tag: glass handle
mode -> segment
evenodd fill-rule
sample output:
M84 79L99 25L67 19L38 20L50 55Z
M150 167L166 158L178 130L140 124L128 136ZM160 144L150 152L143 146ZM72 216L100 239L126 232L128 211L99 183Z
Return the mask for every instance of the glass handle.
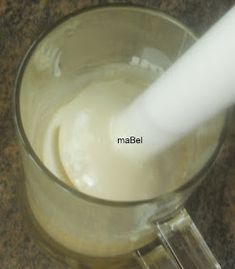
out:
M156 222L153 224L159 238L154 243L136 251L135 255L142 268L149 269L221 269L221 267L215 258L195 225L185 209L179 211L173 216L163 222Z

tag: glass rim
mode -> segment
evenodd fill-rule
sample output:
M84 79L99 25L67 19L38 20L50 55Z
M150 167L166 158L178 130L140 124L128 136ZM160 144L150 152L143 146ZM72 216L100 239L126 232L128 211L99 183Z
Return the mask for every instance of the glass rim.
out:
M143 200L123 201L110 200L88 195L68 185L52 173L42 162L35 152L24 130L20 109L20 94L22 81L26 67L33 53L39 44L48 34L68 20L78 15L92 11L104 9L125 9L135 11L141 11L161 18L171 22L184 30L192 36L196 40L196 36L187 26L170 16L156 9L155 9L141 5L131 4L106 4L104 5L92 6L80 9L64 16L49 27L38 36L33 42L23 57L17 71L13 93L13 114L16 131L19 139L31 160L33 161L35 166L45 174L48 176L46 177L65 191L67 191L77 198L83 199L91 202L105 205L122 207L129 206L133 206L150 203L154 203L175 193L183 192L191 186L196 184L214 163L222 147L226 135L227 119L227 115L224 121L224 125L220 134L216 148L200 170L192 177L176 189L153 198Z

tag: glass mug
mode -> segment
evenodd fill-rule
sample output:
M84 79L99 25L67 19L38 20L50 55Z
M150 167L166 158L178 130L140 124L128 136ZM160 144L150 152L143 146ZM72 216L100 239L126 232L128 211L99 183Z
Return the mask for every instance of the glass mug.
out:
M21 185L20 198L31 231L38 240L51 254L65 262L72 268L162 268L171 268L200 269L221 268L211 252L183 206L184 202L203 179L216 158L223 142L225 117L221 115L198 129L195 133L192 156L190 166L190 172L185 180L176 184L165 193L151 200L127 202L115 202L92 197L72 188L50 172L41 161L41 143L49 118L62 102L66 100L68 92L74 90L66 87L67 83L92 68L115 63L130 63L133 59L139 63L161 64L161 58L155 57L160 50L172 63L195 42L196 38L189 29L169 16L150 9L133 6L107 6L80 11L68 16L34 42L23 60L18 73L14 95L14 115L24 169L24 181Z

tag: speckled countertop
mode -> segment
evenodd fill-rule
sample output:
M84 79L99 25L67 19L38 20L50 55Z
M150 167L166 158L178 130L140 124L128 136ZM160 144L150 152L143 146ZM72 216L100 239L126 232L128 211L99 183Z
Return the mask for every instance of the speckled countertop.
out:
M42 252L37 244L23 228L23 218L16 199L16 184L19 179L19 150L14 133L11 111L11 96L17 68L22 57L33 40L46 28L64 15L86 6L99 4L120 2L125 3L136 3L157 8L175 17L193 29L196 33L201 34L207 29L234 4L235 0L140 0L124 1L60 0L20 0L0 0L0 269L65 269L65 266L52 259ZM189 200L187 204L188 209L203 235L224 269L235 269L235 162L235 138L234 115L230 119L229 129L224 148L216 164L200 187Z

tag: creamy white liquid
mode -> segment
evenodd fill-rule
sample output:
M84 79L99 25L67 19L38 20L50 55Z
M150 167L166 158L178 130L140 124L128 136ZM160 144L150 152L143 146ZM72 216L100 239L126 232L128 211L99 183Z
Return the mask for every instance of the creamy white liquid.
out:
M125 108L155 79L158 74L152 71L137 67L122 65L105 67L102 76L98 76L96 71L90 74L89 81L83 89L78 94L71 97L71 101L63 105L55 112L50 121L44 138L43 153L42 159L46 166L59 178L80 191L93 196L105 199L123 201L142 200L152 198L169 191L180 185L185 181L189 167L190 162L194 153L194 135L190 136L160 155L148 161L143 161L133 158L132 160L128 159L116 149L113 143L118 143L110 137L110 123L113 116L117 115ZM133 146L127 143L125 146L129 149Z
M24 85L29 89L23 100L29 100L30 110L22 103L25 112L24 123L28 135L36 153L45 164L58 178L79 191L104 199L124 201L141 200L155 197L176 189L189 180L205 163L214 150L219 138L219 134L224 122L223 117L200 127L197 131L164 152L147 162L138 162L139 158L130 160L125 158L125 154L121 154L113 145L110 138L110 119L123 109L159 76L160 72L130 64L112 64L81 72L69 80L62 77L57 80L39 84L35 91L30 91L35 80L34 71L28 75L29 81L24 81ZM173 209L182 198L181 192L175 193L173 199L160 199L155 202L126 206L114 206L109 203L99 203L68 191L48 178L48 174L42 173L26 155L24 159L27 179L27 194L30 207L37 222L50 237L62 246L75 252L93 256L105 257L126 254L147 244L153 240L156 235L150 220L153 216L160 217L165 214L166 210L170 205Z

